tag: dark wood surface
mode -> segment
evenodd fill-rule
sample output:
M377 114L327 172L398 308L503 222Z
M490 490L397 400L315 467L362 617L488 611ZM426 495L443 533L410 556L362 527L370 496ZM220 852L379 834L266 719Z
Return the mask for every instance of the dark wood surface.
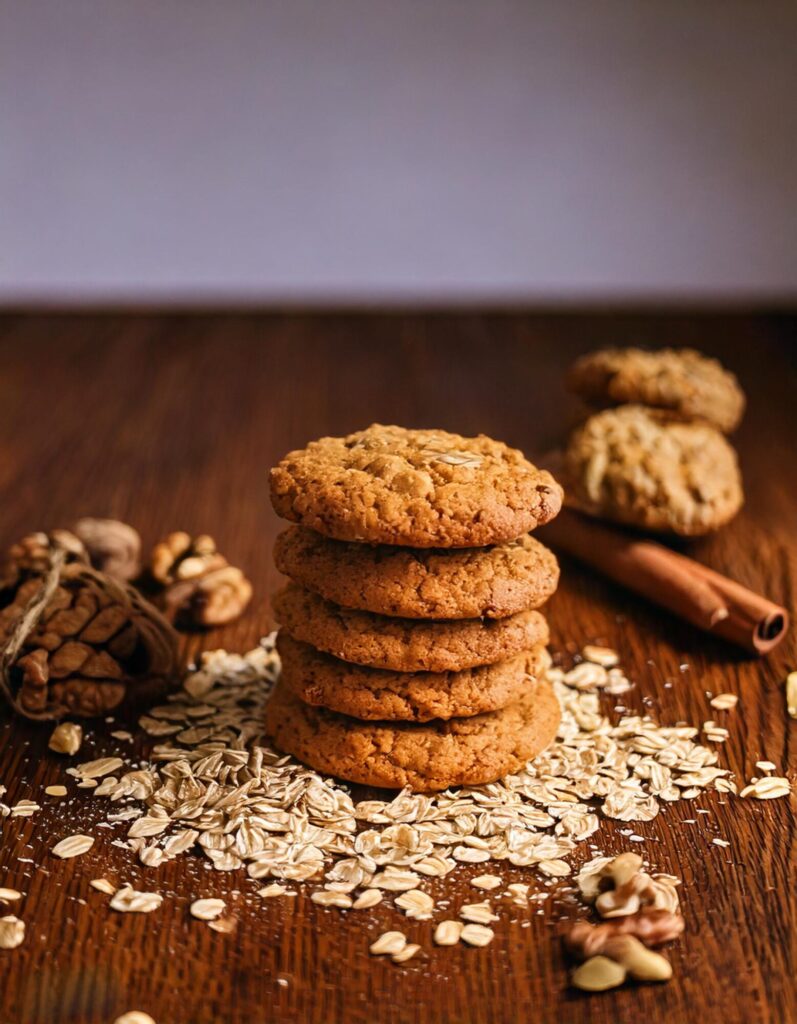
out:
M749 498L741 516L718 536L689 546L695 556L793 608L797 583L797 379L794 320L784 316L604 315L354 315L4 316L0 321L0 541L4 546L28 530L68 524L81 514L111 515L132 521L149 544L170 528L209 532L254 581L257 598L245 619L223 631L189 639L186 647L251 647L270 625L268 595L276 581L269 550L279 525L267 501L266 469L285 451L321 434L347 432L375 420L488 433L534 453L555 444L574 412L561 384L563 369L577 352L608 343L692 344L719 356L740 375L751 402L737 439ZM368 941L399 918L388 908L348 915L314 906L307 897L262 903L245 876L209 872L194 858L182 858L160 869L142 869L105 837L82 859L60 862L47 853L53 837L92 827L104 804L81 794L60 804L43 797L42 786L61 781L65 761L46 752L48 729L22 723L0 710L0 781L10 788L6 800L41 797L46 810L31 819L6 819L0 827L0 884L23 889L26 898L14 908L27 922L27 940L18 950L0 953L0 1024L109 1024L126 1009L146 1009L159 1024L394 1022L597 1022L712 1022L774 1024L797 1020L797 958L795 797L763 804L709 794L696 803L709 811L699 828L683 824L696 806L680 802L637 830L649 839L641 849L658 867L682 875L687 934L671 951L676 976L667 986L634 988L588 998L569 991L557 920L572 909L554 899L540 917L516 909L497 924L497 939L488 949L435 949L429 923L414 927L430 955L401 969L367 955ZM782 680L797 664L795 632L766 661L752 661L565 561L561 589L549 606L554 650L565 652L595 638L617 647L637 687L625 702L671 723L712 718L705 691L741 693L721 761L747 779L761 757L796 777L797 725L786 718ZM102 874L165 893L163 909L147 916L113 914L87 881ZM241 920L234 935L218 935L187 915L190 897L224 893ZM126 721L92 726L84 757L110 750L107 733ZM627 848L615 825L606 822L597 840L606 851ZM438 886L465 893L467 870ZM711 834L729 839L727 850L709 844ZM523 871L501 872L518 881Z

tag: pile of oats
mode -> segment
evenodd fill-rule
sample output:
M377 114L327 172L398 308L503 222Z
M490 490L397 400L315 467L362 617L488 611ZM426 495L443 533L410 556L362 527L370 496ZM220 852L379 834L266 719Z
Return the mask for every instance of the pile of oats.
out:
M126 838L113 841L135 853L144 865L155 866L189 852L199 852L219 871L245 870L252 879L265 881L258 894L265 898L296 895L289 883L314 882L312 901L322 906L358 910L372 908L387 896L409 920L433 920L436 902L420 888L426 878L444 877L459 866L504 861L515 867L529 867L550 882L572 875L569 856L599 830L601 815L628 823L653 820L664 803L694 798L708 788L737 792L728 771L718 766L718 752L697 742L699 728L661 726L647 716L625 715L614 724L600 709L600 694L622 695L632 687L613 650L589 645L570 672L549 665L547 671L563 710L558 740L522 771L493 784L424 796L404 791L390 798L354 802L348 788L263 745L263 708L280 670L272 636L244 656L219 650L203 654L200 667L186 676L182 689L139 719L144 732L161 740L144 763L136 763L128 752L87 762L66 770L95 795L111 802L107 823L128 822ZM453 911L460 920L440 920L433 937L438 945L487 945L494 936L489 924L497 918L488 898ZM474 887L523 907L546 898L545 891L530 896L527 883L504 884L499 876L485 873L471 880ZM101 878L91 884L113 896L110 906L119 911L151 912L161 904L158 894L116 888ZM204 900L194 904L193 913L221 931L235 927L233 918L222 918L222 901ZM418 951L401 933L389 933L382 952L400 964ZM78 856L92 845L88 836L63 839L52 851L60 857ZM769 776L742 794L766 798L782 794L782 780ZM729 712L736 702L726 693L712 703L715 709ZM710 721L704 731L719 742L721 727ZM635 842L643 839L630 829L622 833ZM29 814L27 805L9 813Z
M558 741L521 772L490 785L427 796L403 791L391 799L354 802L347 788L261 744L263 707L280 668L271 637L263 645L243 656L217 651L204 654L200 668L186 677L183 689L140 719L143 730L166 741L154 748L146 765L121 773L122 757L101 758L69 770L82 781L102 779L93 792L119 807L108 815L109 822L130 821L125 843L145 865L154 866L196 848L221 872L245 868L252 878L299 882L317 880L332 897L316 897L324 905L349 907L369 889L395 893L415 892L423 876L443 877L458 866L505 860L515 867L532 867L547 877L563 878L572 872L566 857L599 829L600 814L625 822L650 821L665 802L694 797L709 786L735 791L727 771L717 766L717 752L696 742L697 728L659 726L648 717L624 716L614 725L599 709L599 692L622 693L631 688L612 651L591 647L585 650L594 660L581 662L568 672L549 666L548 673L564 710ZM418 911L415 902L397 903L409 915Z

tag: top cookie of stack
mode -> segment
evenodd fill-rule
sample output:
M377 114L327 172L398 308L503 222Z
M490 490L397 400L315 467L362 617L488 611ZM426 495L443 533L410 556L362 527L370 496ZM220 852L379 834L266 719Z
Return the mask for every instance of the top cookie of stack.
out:
M654 351L631 348L607 349L587 354L574 363L567 378L570 388L592 405L605 409L589 417L571 436L564 455L569 497L582 511L645 529L691 536L705 534L724 525L736 514L743 501L741 478L735 451L723 435L739 426L746 400L736 378L717 361L690 349L665 349Z
M563 492L552 476L528 463L519 452L488 438L375 425L345 438L324 438L286 456L271 474L272 501L277 512L296 523L277 538L275 564L293 580L275 598L275 611L282 624L279 642L284 674L267 710L267 725L278 746L330 774L373 785L431 790L490 781L519 767L552 739L560 717L557 703L545 680L547 624L537 609L555 590L558 577L556 559L527 532L557 515Z

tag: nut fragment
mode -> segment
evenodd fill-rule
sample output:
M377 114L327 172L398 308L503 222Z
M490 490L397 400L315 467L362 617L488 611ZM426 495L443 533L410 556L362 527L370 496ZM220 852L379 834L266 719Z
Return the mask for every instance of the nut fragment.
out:
M684 920L682 916L665 910L644 910L637 914L619 918L595 925L585 921L576 922L571 928L566 937L566 945L570 953L583 960L604 952L608 940L624 934L633 936L649 946L656 946L674 940L684 931Z
M597 992L605 991L622 985L626 977L626 972L624 968L613 960L601 955L598 955L589 959L575 969L571 977L573 986L584 991Z
M97 569L119 580L127 581L135 578L140 572L140 562L141 542L138 532L129 525L118 520L86 517L81 519L75 524L73 531L85 547L92 565Z
M82 855L92 848L94 842L94 838L86 835L77 834L65 838L57 843L51 850L52 853L62 859L70 859Z
M369 947L371 955L387 955L394 956L400 953L405 947L407 943L405 935L398 931L387 931L378 937Z
M665 981L672 977L672 966L664 956L649 949L634 936L626 934L612 937L604 943L604 955L617 962L635 979L641 981Z
M82 743L83 731L79 724L71 722L62 722L54 728L48 743L49 749L55 752L72 755L78 752Z
M23 942L25 935L25 922L12 915L0 917L0 949L13 949L19 946Z

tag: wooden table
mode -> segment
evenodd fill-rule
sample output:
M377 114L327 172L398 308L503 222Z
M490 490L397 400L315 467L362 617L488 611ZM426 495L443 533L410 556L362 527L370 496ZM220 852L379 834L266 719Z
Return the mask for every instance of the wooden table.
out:
M739 374L750 397L749 412L737 437L749 498L743 514L718 537L690 545L694 556L793 607L797 588L797 381L794 320L784 316L604 315L348 315L4 316L0 321L0 540L6 545L30 529L66 525L82 514L112 515L134 523L148 544L170 528L209 532L256 583L256 600L247 617L222 632L188 639L186 649L251 647L270 626L268 596L276 581L269 550L279 525L267 499L266 469L284 452L322 434L347 432L376 420L491 434L533 452L553 445L574 413L560 383L565 365L581 350L612 343L692 344L718 355ZM47 730L0 714L0 780L10 788L5 800L40 797L46 809L31 819L6 819L1 826L0 883L26 892L17 912L27 921L27 941L14 952L0 952L0 1024L108 1024L129 1008L147 1009L159 1024L467 1022L712 1022L758 1024L797 1021L797 850L794 797L766 803L708 794L696 803L710 812L697 826L685 824L697 805L680 802L638 830L648 838L641 850L657 865L682 875L687 934L671 951L676 976L667 986L634 988L588 998L569 990L559 936L562 906L556 901L525 927L501 921L494 944L484 950L433 948L430 923L421 927L429 957L400 969L367 955L368 940L398 919L390 908L348 915L313 905L308 899L253 901L247 878L206 871L199 860L185 857L159 869L143 869L106 837L81 859L59 862L47 852L53 837L92 827L104 805L80 794L66 802L48 801L41 787L62 780L65 761L46 751ZM795 778L797 725L786 718L782 680L797 665L796 632L767 661L750 660L565 561L561 589L550 605L554 650L568 652L595 638L618 648L637 687L624 702L669 722L701 723L712 715L705 691L741 694L721 760L746 779L764 757ZM166 895L162 910L148 916L113 914L87 881L101 874L142 883ZM216 934L187 914L190 897L224 893L241 918L233 935ZM92 726L83 759L110 750L108 731L128 722ZM598 839L607 852L628 847L609 821ZM467 872L444 883L462 896ZM711 834L727 838L727 850L709 844Z

